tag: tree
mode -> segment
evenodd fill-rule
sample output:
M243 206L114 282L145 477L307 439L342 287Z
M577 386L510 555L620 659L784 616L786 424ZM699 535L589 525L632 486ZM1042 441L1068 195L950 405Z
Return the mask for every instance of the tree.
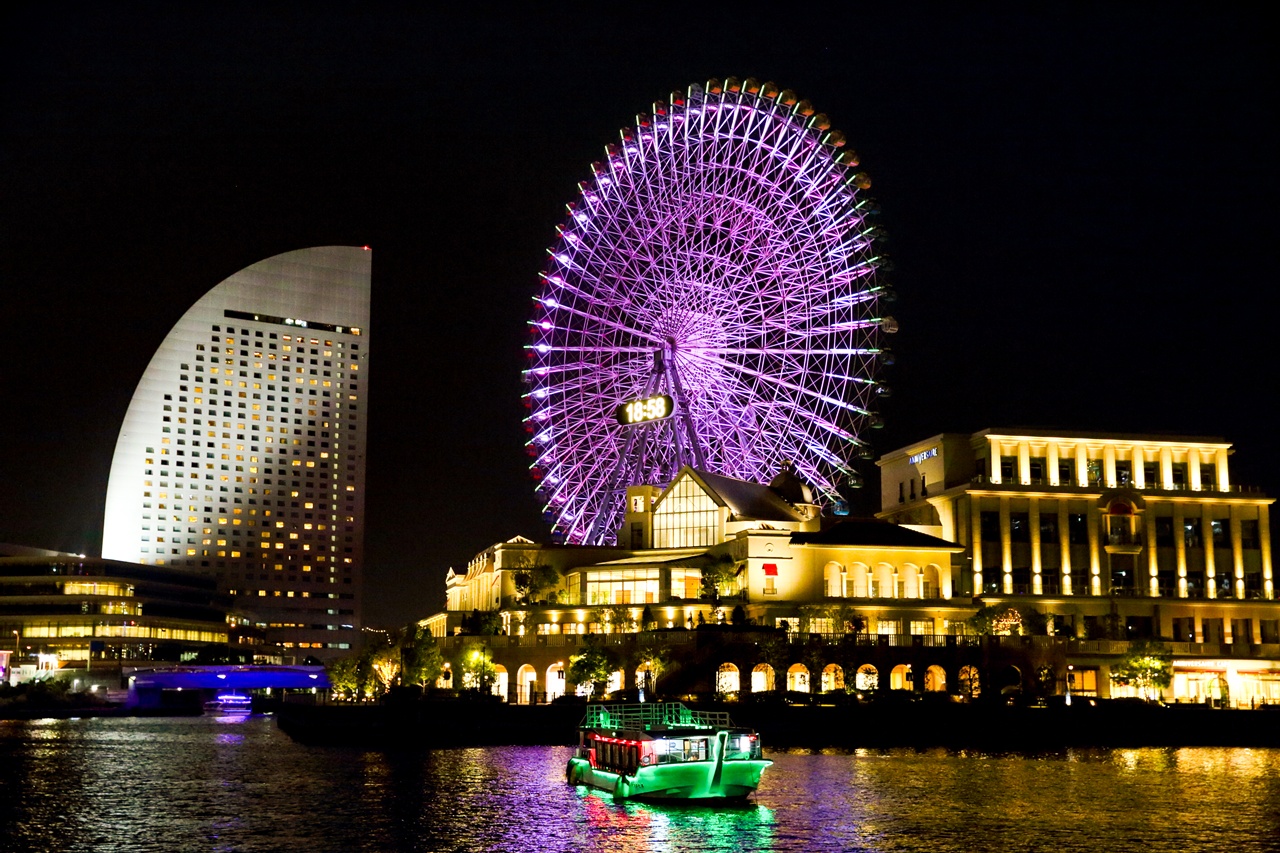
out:
M741 604L736 604L731 612L730 619L730 623L736 626L743 626L748 625L750 621L746 614L745 610Z
M737 575L737 566L733 559L727 554L719 554L701 569L701 598L717 604L723 591Z
M775 674L775 682L770 685L770 689L776 689L776 673L785 672L790 658L791 650L785 632L777 632L766 637L758 643L758 662L769 665Z
M604 609L607 616L607 621L611 625L614 632L627 632L632 630L636 627L636 622L632 615L631 607L623 605L615 605Z
M427 630L417 623L411 623L405 630L401 637L400 644L402 663L401 679L403 683L425 686L434 683L439 677L443 669L443 657L434 637Z
M496 680L497 669L493 662L488 648L479 642L464 648L461 666L463 688L478 690L483 696L489 694Z
M356 655L331 660L326 666L326 671L333 691L338 697L349 701L358 698L359 694L358 671L358 659Z
M988 605L979 609L968 622L979 635L1043 635L1047 633L1048 619L1033 607L1016 607L1005 605Z
M833 604L823 609L823 616L830 620L836 634L855 635L862 633L866 627L866 618L854 608L846 604Z
M513 577L515 588L521 603L532 604L541 592L558 585L561 577L559 571L549 564L537 564L516 572Z
M641 628L646 631L655 630L657 627L657 621L649 604L645 604L641 614Z
M1172 654L1170 648L1156 640L1138 640L1130 643L1129 649L1111 669L1110 678L1114 684L1134 686L1144 698L1153 700L1158 698L1160 690L1169 686L1172 680Z
M566 678L576 684L588 686L592 695L603 691L613 673L620 667L615 653L594 635L587 635L585 645L581 654L571 656Z
M400 650L398 645L393 644L380 647L375 649L370 659L370 664L381 691L385 693L398 683L401 669Z
M646 638L636 645L635 652L635 670L645 670L648 674L644 687L650 691L655 691L657 681L666 669L670 659L669 648L664 644L656 641L651 638Z

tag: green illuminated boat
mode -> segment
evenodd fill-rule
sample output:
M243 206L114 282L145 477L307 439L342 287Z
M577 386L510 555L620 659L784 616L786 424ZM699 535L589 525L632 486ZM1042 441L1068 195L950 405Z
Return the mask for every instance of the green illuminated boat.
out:
M773 762L762 757L761 741L753 730L734 726L727 713L695 711L678 702L590 705L579 730L579 746L566 765L566 778L570 784L585 785L613 793L615 800L671 801L676 800L717 801L743 800L756 790L764 769Z

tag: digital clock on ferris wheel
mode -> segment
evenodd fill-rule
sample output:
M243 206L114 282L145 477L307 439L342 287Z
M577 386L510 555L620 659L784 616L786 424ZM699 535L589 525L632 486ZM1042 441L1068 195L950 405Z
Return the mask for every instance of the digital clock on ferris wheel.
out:
M627 401L619 405L616 411L616 416L619 424L624 426L662 420L671 416L673 412L673 402L671 397L667 395L657 395L650 397Z

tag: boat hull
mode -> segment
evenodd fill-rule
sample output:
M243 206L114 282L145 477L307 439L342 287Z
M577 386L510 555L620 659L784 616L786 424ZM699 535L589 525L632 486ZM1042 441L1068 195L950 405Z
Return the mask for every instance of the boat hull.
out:
M758 787L762 773L772 762L766 759L734 760L721 763L706 761L639 767L634 775L617 773L593 767L586 759L576 757L570 759L565 773L569 783L585 785L611 794L618 800L663 801L740 801L750 796Z

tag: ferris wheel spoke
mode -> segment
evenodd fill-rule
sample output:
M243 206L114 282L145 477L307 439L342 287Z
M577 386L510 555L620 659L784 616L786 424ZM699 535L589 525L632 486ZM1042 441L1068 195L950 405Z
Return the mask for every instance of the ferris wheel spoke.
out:
M811 389L766 373L749 368L741 364L734 364L732 369L753 377L766 383L791 390L840 408L848 410L860 415L870 415L871 413L845 401L815 391ZM716 359L717 364L723 363ZM695 357L702 354L695 354Z

